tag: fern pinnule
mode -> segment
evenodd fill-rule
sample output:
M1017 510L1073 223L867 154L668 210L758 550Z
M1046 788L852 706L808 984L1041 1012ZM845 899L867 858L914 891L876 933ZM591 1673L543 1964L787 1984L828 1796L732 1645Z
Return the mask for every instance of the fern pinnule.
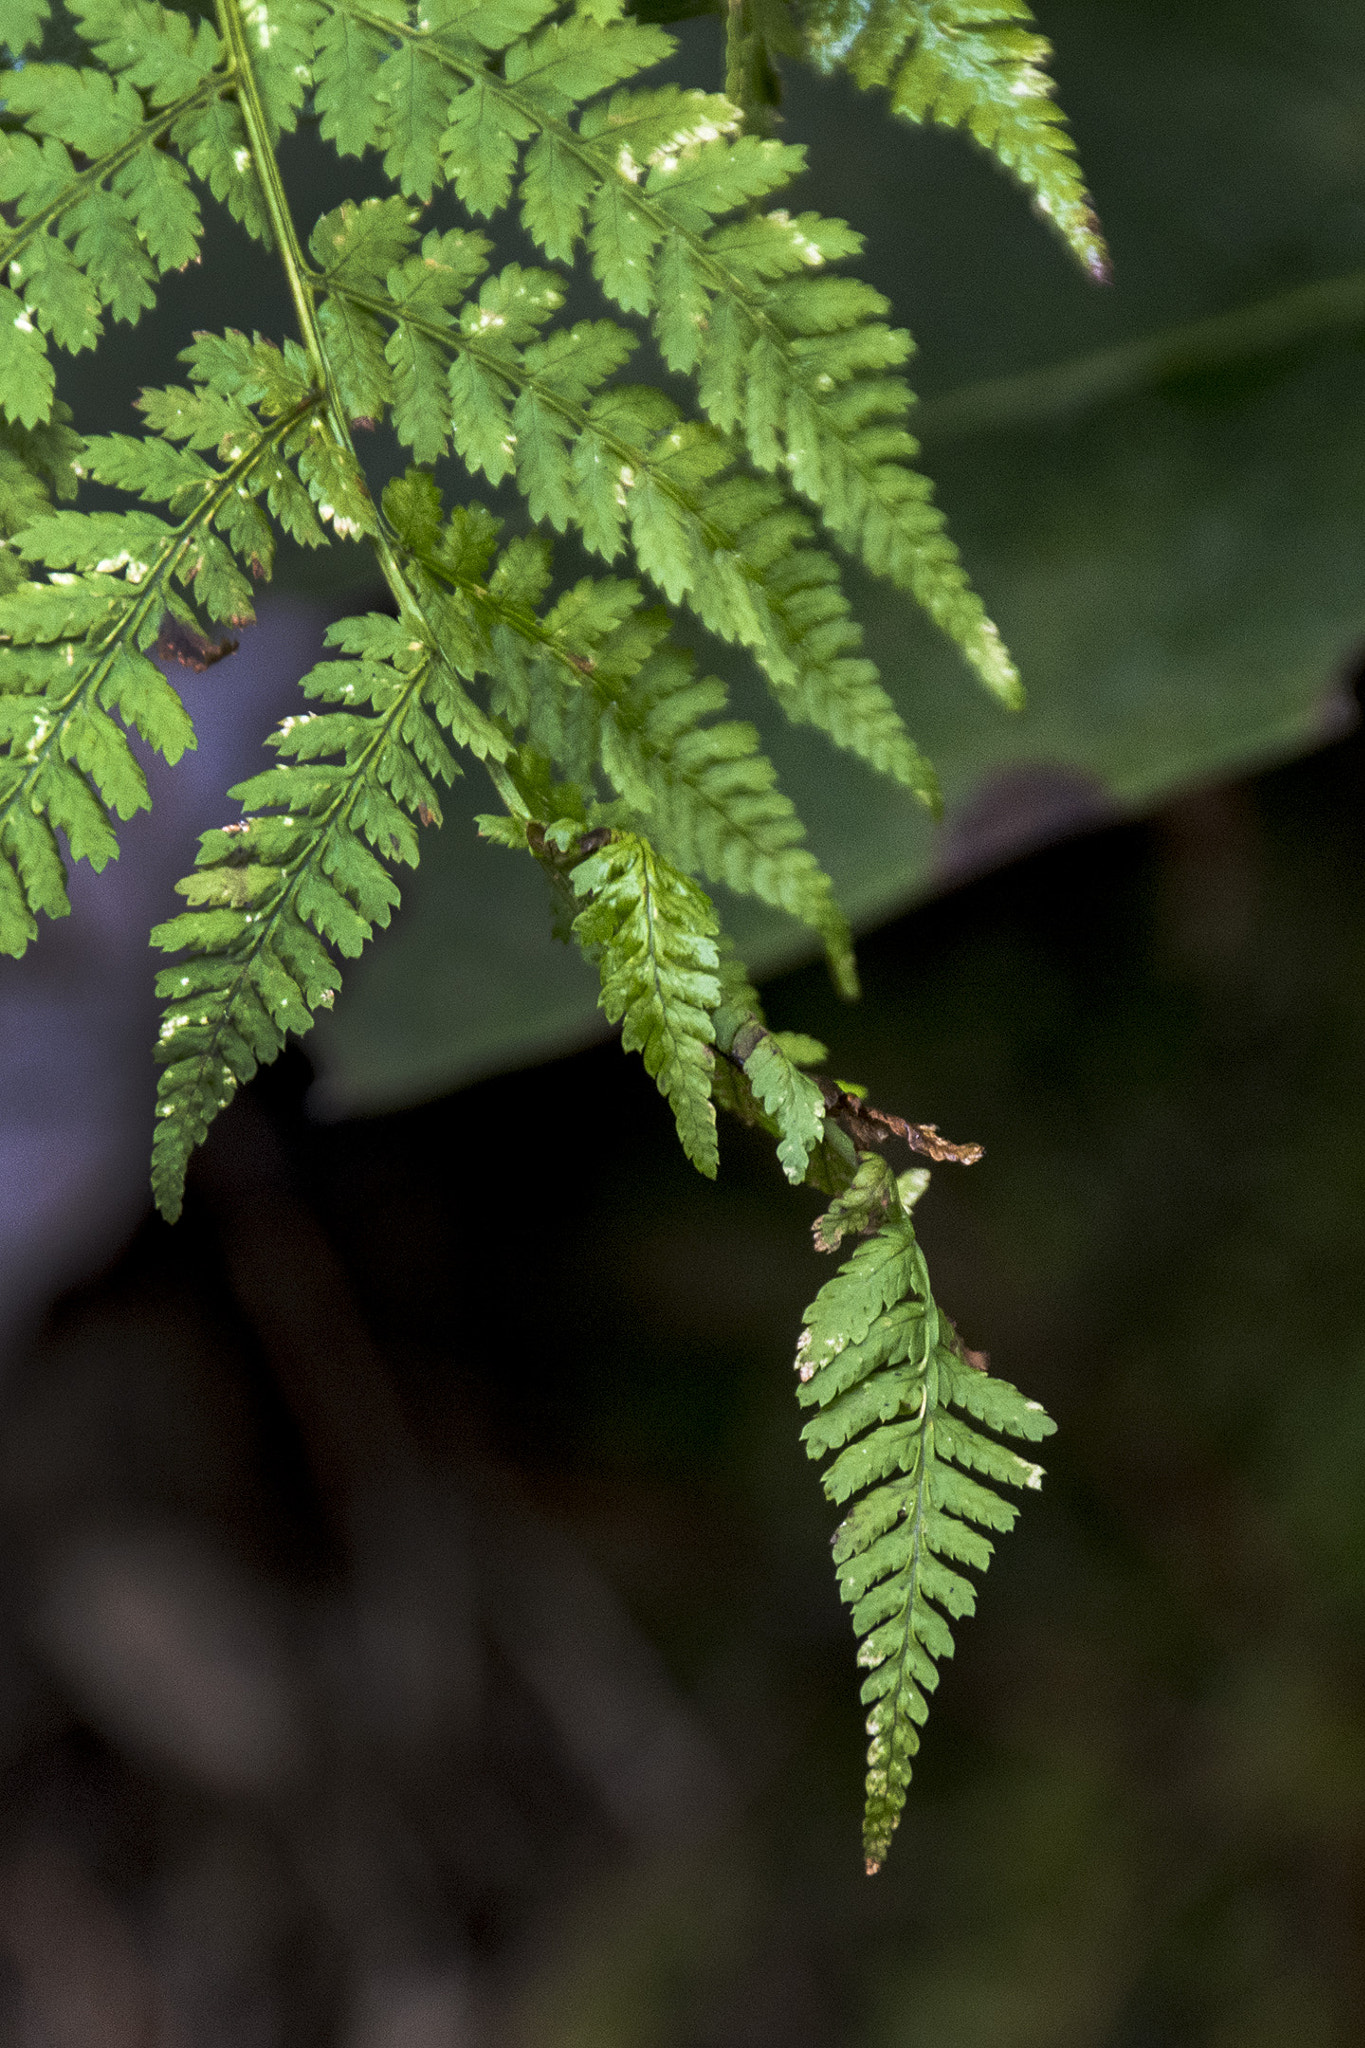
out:
M329 1007L341 980L329 947L349 958L358 955L376 925L386 926L400 895L386 862L418 863L418 824L440 822L436 782L449 783L458 772L445 735L483 755L506 753L508 743L471 703L442 651L414 632L412 623L372 614L337 622L326 636L343 657L318 664L301 682L305 695L333 708L287 718L271 740L284 761L231 790L248 812L241 823L204 834L196 871L176 886L192 908L153 930L153 944L188 956L158 975L158 993L168 999L157 1052L163 1064L154 1137L153 1184L159 1207L172 1221L179 1212L188 1157L237 1088L282 1048L287 1034L307 1031L319 1007Z
M729 1040L726 1050L731 1061L740 1069L754 1106L777 1139L777 1159L789 1181L797 1185L811 1176L813 1156L827 1141L826 1099L819 1085L803 1070L803 1064L824 1059L824 1048L812 1041L797 1041L793 1035L768 1032L757 1017L749 1015Z
M1018 1509L970 1474L1028 1489L1040 1485L1041 1468L962 1419L964 1412L996 1432L1036 1442L1055 1429L1042 1409L968 1359L935 1302L909 1210L923 1185L922 1174L899 1184L884 1160L868 1153L848 1191L816 1226L817 1244L832 1250L846 1233L871 1232L811 1304L797 1353L798 1399L817 1411L801 1433L810 1458L832 1457L822 1481L827 1497L842 1505L858 1497L834 1536L835 1563L860 1641L869 1742L864 1837L868 1873L881 1867L902 1810L939 1661L953 1653L953 1636L944 1615L959 1619L974 1612L975 1588L956 1566L985 1569L993 1548L981 1530L1008 1531Z
M611 1022L622 1024L624 1048L641 1052L644 1065L672 1106L683 1148L698 1170L712 1178L718 1170L718 1151L711 1083L714 1036L713 1014L719 999L716 916L704 891L660 856L642 834L620 833L572 870L574 894L591 899L574 921L574 935L600 968L602 1008Z
M28 430L8 421L0 421L0 543L7 542L50 508L54 496L67 501L76 498L80 485L82 438L72 429L70 408L59 403L52 418ZM25 581L23 566L13 549L0 546L0 596Z
M1047 39L1037 32L1028 0L831 0L806 0L807 40L817 62L825 69L847 68L861 87L888 87L893 110L911 120L963 127L1033 194L1037 206L1088 272L1100 282L1109 278L1109 258L1046 67L1052 53Z

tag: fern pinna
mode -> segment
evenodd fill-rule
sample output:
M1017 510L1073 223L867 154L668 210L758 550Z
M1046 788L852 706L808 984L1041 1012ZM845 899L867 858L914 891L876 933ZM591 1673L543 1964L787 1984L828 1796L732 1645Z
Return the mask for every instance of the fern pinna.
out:
M335 998L340 972L399 901L396 880L463 766L481 764L499 805L479 829L544 870L568 933L600 969L603 1008L659 1084L694 1164L717 1171L717 1105L772 1133L785 1175L832 1196L818 1240L865 1239L813 1306L799 1361L811 1452L839 1451L825 1484L837 1501L863 1492L835 1541L870 1671L869 1863L885 1854L947 1624L973 1597L954 1562L978 1567L1012 1511L964 1470L1034 1484L1037 1471L952 1412L1027 1438L1050 1427L1037 1409L977 1370L934 1305L903 1191L873 1148L899 1137L935 1159L972 1157L808 1071L823 1049L769 1029L704 884L749 893L810 927L846 993L857 986L847 921L757 736L675 638L688 622L750 653L777 706L933 807L936 783L861 642L840 578L840 554L913 594L1003 704L1020 699L1015 667L963 569L916 461L902 370L911 346L879 295L848 272L861 240L847 225L782 203L804 151L771 133L783 56L847 68L909 118L964 126L1021 180L1085 266L1101 272L1104 254L1023 0L747 0L728 9L723 94L651 76L672 54L669 34L611 0L184 0L0 0L0 743L0 946L22 955L42 914L66 912L66 860L116 855L116 825L149 801L130 733L174 761L195 738L157 649L227 653L278 541L364 548L384 603L331 628L331 654L302 679L304 706L270 737L276 762L233 791L242 816L205 836L178 914L151 935L167 954L153 1176L162 1213L178 1215L188 1157L236 1089ZM281 267L295 309L293 334L186 336L184 383L142 392L140 432L85 435L59 394L56 360L155 308L160 278L198 257L205 192ZM295 221L276 146L300 124L389 180L389 196L337 201L305 234ZM353 440L358 425L390 434L407 469L375 495ZM512 209L549 268L501 260L482 223ZM460 474L520 492L525 518L513 531L469 496ZM573 267L596 284L599 317L565 315ZM603 567L557 580L555 535Z
M822 1480L828 1497L840 1505L859 1495L833 1539L841 1589L861 1639L859 1662L869 1670L862 1697L870 1709L865 1845L869 1874L879 1869L900 1814L939 1658L952 1654L954 1640L941 1611L959 1618L974 1612L975 1588L953 1565L987 1566L992 1547L980 1529L1009 1530L1017 1509L970 1474L1021 1487L1038 1487L1042 1470L997 1440L998 1434L1038 1441L1055 1428L1043 1411L967 1352L935 1303L910 1214L927 1178L923 1171L894 1176L877 1153L865 1152L853 1180L815 1225L817 1246L833 1251L847 1233L867 1235L810 1306L797 1351L800 1401L817 1410L801 1434L812 1459L837 1451ZM993 1436L971 1426L964 1414L986 1424Z

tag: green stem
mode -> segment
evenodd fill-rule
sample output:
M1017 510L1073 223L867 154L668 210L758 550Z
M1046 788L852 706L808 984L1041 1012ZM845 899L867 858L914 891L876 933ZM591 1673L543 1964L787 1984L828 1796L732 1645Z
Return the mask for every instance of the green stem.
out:
M219 26L231 58L241 113L299 326L299 331L322 402L325 424L333 438L363 478L346 414L338 395L317 316L312 276L300 243L270 136L269 124L258 85L239 0L215 0ZM420 611L398 556L381 527L371 537L382 574L404 617L420 619Z
M238 0L216 0L219 29L230 55L240 110L300 329L300 333L319 391L326 396L330 425L337 440L353 454L348 423L337 404L311 292L306 280L307 268L280 175Z

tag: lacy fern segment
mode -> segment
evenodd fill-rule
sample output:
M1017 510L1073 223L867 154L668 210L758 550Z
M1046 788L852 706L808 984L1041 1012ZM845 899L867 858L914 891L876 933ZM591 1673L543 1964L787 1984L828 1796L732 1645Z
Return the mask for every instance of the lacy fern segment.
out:
M386 862L418 863L418 825L440 822L436 782L449 783L458 771L445 734L474 749L506 751L499 734L476 713L443 651L430 645L397 620L373 614L335 624L327 638L348 657L319 664L301 682L305 694L330 708L287 718L272 739L284 762L232 790L250 814L239 824L204 834L196 871L176 886L191 908L153 931L153 945L190 956L158 975L158 993L168 1000L157 1052L163 1064L154 1137L153 1186L160 1209L173 1220L179 1212L187 1158L238 1086L281 1049L288 1033L307 1031L318 1008L330 1006L341 980L328 946L348 957L358 956L375 925L386 926L400 895Z
M602 981L601 1006L612 1023L622 1023L624 1048L641 1052L645 1067L673 1109L684 1151L701 1172L713 1178L719 1168L715 1113L711 1098L713 1013L719 1001L717 920L705 892L661 858L643 837L625 833L575 867L572 878L575 894L593 899L574 921L574 934L585 951L598 962Z
M807 544L811 525L775 484L736 472L737 449L655 389L611 381L635 349L634 336L612 321L580 321L567 329L550 326L565 297L557 277L513 263L465 296L485 268L487 244L480 235L427 233L418 252L415 212L399 200L345 206L319 223L311 242L325 296L321 317L343 398L357 415L378 419L391 403L395 430L425 460L444 452L448 435L469 470L495 484L511 475L525 495L532 518L558 532L575 529L589 550L611 564L627 551L670 603L685 603L717 637L750 648L789 718L821 727L838 744L934 805L937 783L868 660L831 557ZM1007 697L1013 688L1008 659L993 681Z
M1109 258L1046 67L1052 47L1036 30L1027 0L807 0L804 15L809 46L822 69L847 68L861 87L889 87L893 110L911 120L964 128L1032 193L1036 204L1094 279L1108 281Z
M197 258L203 227L192 173L258 237L266 234L259 181L249 156L220 39L209 24L142 0L67 0L66 11L100 62L85 66L30 61L4 77L5 114L23 126L0 137L0 278L0 415L28 427L51 417L56 381L46 342L72 352L97 346L105 313L132 323L155 304L157 279ZM2 25L3 38L16 50L39 39L46 11L9 2Z
M851 937L829 878L804 842L804 830L752 726L739 721L702 722L727 705L725 686L714 678L696 680L691 661L679 650L665 649L651 658L624 686L614 688L598 660L593 679L605 700L601 745L603 767L622 797L650 821L652 832L674 863L784 911L813 927L825 941L833 971L847 994L857 992Z
M910 1214L924 1175L896 1177L878 1156L863 1153L855 1180L815 1227L819 1247L834 1250L845 1235L865 1234L857 1249L811 1303L797 1352L798 1398L817 1411L801 1432L810 1458L834 1457L822 1479L827 1496L840 1505L858 1496L833 1538L841 1595L853 1610L870 1736L864 1833L868 1873L881 1867L903 1807L938 1661L953 1653L953 1636L943 1615L962 1618L974 1612L975 1588L956 1566L985 1569L993 1550L982 1530L1008 1531L1018 1510L977 1477L1030 1489L1040 1486L1041 1469L965 1419L1031 1443L1052 1434L1054 1425L1038 1405L987 1373L965 1353L934 1300Z
M615 791L611 820L637 826L672 865L757 898L811 926L824 940L834 977L849 995L857 988L849 930L828 876L804 842L804 830L750 724L711 716L727 706L726 688L716 677L697 679L690 655L666 642L669 614L644 602L638 584L617 578L584 578L540 612L551 577L550 552L540 540L516 539L504 549L491 575L486 574L497 523L479 507L462 508L442 531L442 504L432 477L415 469L385 491L384 508L399 543L415 557L418 602L431 604L427 575L454 583L483 625L492 710L533 757L543 757L584 802ZM559 797L527 811L543 827L556 823Z
M315 396L301 351L229 335L199 337L187 354L194 383L142 395L149 437L101 436L79 445L79 471L166 509L111 512L40 511L12 538L12 554L55 573L14 585L0 600L0 876L0 949L19 955L36 934L36 914L61 915L68 908L59 830L72 856L100 868L118 852L111 813L124 820L148 803L146 781L122 729L131 728L173 763L195 739L178 695L151 658L167 614L189 627L252 617L252 578L268 573L274 545L270 514L300 539L316 545L324 536L312 505L320 499L338 532L359 532L370 519L367 495L318 433ZM78 463L56 425L21 438L30 461Z

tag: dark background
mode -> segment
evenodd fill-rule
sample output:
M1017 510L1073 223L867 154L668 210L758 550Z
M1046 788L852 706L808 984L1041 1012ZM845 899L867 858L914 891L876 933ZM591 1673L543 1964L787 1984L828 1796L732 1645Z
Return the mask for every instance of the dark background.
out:
M1307 762L1049 851L901 920L864 945L865 1005L845 1012L813 969L771 986L774 1019L823 1034L886 1103L988 1144L981 1167L939 1171L919 1213L938 1288L967 1335L1058 1418L1046 1488L1004 1544L939 1692L905 1822L885 1875L863 1879L856 1837L862 1752L850 1637L826 1549L833 1518L798 1450L789 1358L802 1307L823 1275L805 1231L812 1199L788 1192L763 1148L729 1132L717 1188L690 1174L648 1081L610 1045L401 1115L327 1127L306 1120L301 1053L266 1075L214 1130L177 1233L147 1221L108 1270L56 1303L7 1382L0 1428L4 1640L0 1710L0 1944L15 2042L434 2048L457 2043L1032 2048L1032 2044L1332 2044L1359 2039L1362 1975L1365 1227L1365 913L1360 894L1365 743L1355 737Z

